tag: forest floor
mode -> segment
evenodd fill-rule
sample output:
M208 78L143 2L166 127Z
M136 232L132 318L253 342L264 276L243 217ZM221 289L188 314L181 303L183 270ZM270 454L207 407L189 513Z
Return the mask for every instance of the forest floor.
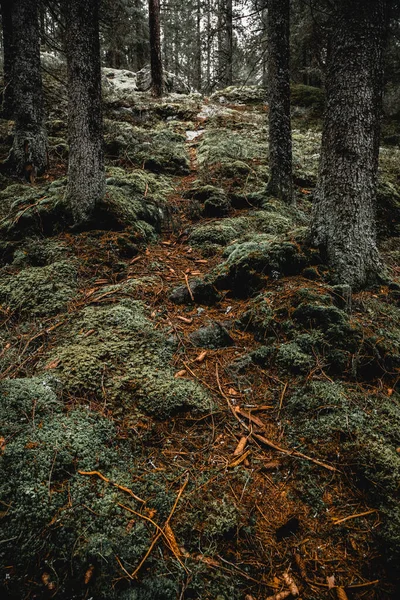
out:
M400 518L398 510L400 397L397 389L400 363L399 252L396 212L400 208L399 146L386 146L382 155L380 247L388 266L387 284L349 296L347 288L332 285L322 258L307 246L307 233L318 160L320 121L310 108L297 107L294 114L296 207L287 207L263 192L268 175L266 107L244 88L207 101L196 95L157 102L142 94L140 101L111 103L106 107L107 196L90 231L70 231L68 210L63 204L67 151L63 117L55 114L49 124L52 166L49 174L30 185L2 180L0 302L2 324L0 336L0 432L2 512L1 584L9 598L81 598L242 600L276 598L377 600L396 597L395 567L400 539ZM2 122L2 147L6 154L10 124Z

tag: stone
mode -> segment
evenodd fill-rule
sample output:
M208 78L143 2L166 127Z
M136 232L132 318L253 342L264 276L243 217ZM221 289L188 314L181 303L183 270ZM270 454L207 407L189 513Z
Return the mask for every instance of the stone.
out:
M217 322L212 322L209 326L202 327L189 335L189 339L195 346L204 348L213 349L233 346L234 341L225 327Z

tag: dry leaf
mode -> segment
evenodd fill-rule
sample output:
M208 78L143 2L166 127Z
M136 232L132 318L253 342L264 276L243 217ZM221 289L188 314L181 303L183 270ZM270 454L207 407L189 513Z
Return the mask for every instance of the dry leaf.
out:
M6 444L5 439L4 437L0 437L0 454L2 454L5 450Z
M291 592L289 590L285 590L285 591L280 592L272 596L267 597L266 600L284 600L290 596L291 596Z
M85 574L84 580L84 584L87 585L88 585L93 575L94 571L94 565L90 565Z
M168 540L172 550L175 556L181 556L181 552L178 545L174 534L169 524L167 523L164 528L164 532L166 537Z
M240 456L244 451L247 441L248 438L244 436L244 437L241 438L233 454L235 456Z
M50 362L45 366L45 370L49 370L54 369L58 367L61 361L57 358Z
M208 354L207 351L202 351L195 359L195 361L199 363L203 362L207 355Z
M188 318L178 315L177 318L178 319L183 322L187 324L189 324L193 323L193 319L192 318Z

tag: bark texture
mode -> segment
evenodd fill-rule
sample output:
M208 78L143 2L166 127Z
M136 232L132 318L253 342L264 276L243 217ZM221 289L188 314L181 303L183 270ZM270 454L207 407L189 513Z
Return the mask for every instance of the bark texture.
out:
M152 81L152 92L155 97L161 97L163 94L163 70L161 50L160 27L160 0L149 0L149 22L150 44L151 73Z
M1 114L3 118L12 118L14 109L13 92L13 81L12 72L15 59L15 54L12 24L12 5L10 0L0 0L0 4L2 20L3 44L3 80L4 84L2 96L2 101Z
M387 29L389 0L336 0L330 31L326 81L327 103L323 133L319 177L316 191L312 227L312 242L325 252L336 281L358 288L376 279L381 267L376 243L375 218L376 187L378 163L382 93L383 57Z
M75 224L82 225L90 221L95 205L105 194L105 180L103 150L103 137L101 91L101 76L99 30L99 10L100 0L94 0L90 3L85 0L69 0L65 5L66 39L67 68L68 72L68 121L70 150L68 171L67 198L71 205Z
M24 176L28 179L33 180L35 176L44 172L48 165L47 137L44 126L44 108L42 82L40 66L40 36L37 0L15 0L11 3L12 11L12 34L15 41L13 48L12 80L13 84L12 98L14 104L15 132L13 144L5 167L18 176Z
M270 0L268 4L267 29L268 69L269 134L269 154L270 176L266 191L290 204L293 200L292 155L291 120L290 113L290 73L289 69L290 49L289 42L290 20L290 0Z

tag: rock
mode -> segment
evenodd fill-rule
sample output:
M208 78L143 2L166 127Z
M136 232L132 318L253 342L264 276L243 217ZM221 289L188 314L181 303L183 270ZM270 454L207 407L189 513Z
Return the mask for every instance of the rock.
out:
M199 304L209 305L210 306L216 303L219 299L220 295L211 284L198 279L189 281L190 286L195 302ZM188 304L192 302L187 286L179 286L173 290L170 296L170 300L177 304Z
M189 335L189 339L195 346L199 347L212 349L228 347L234 344L234 341L227 330L227 329L217 322L214 322L205 327L202 327Z
M228 198L225 193L220 194L216 194L209 197L204 203L202 211L203 215L207 217L222 217L226 215L229 211L231 206Z

